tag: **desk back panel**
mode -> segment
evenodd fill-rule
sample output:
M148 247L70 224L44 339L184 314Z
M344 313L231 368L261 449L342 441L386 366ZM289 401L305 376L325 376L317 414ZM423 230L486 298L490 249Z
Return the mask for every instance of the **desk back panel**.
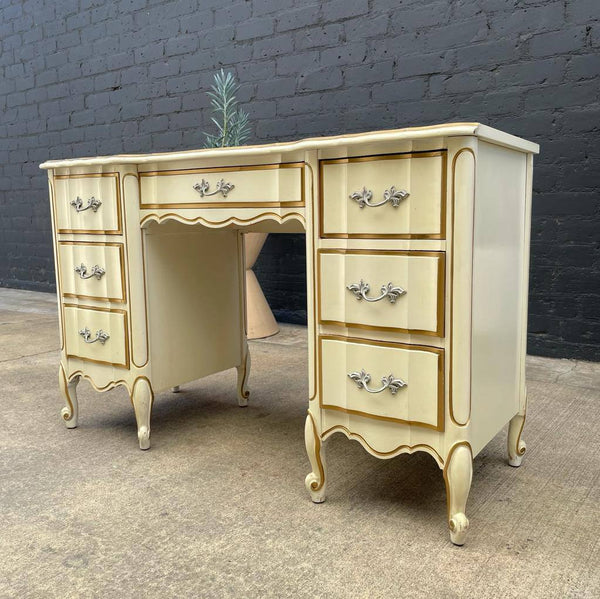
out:
M158 391L193 380L234 366L241 363L241 305L243 294L238 267L238 232L229 230L212 231L199 226L192 226L171 222L148 226L145 240L146 279L152 376L154 390Z

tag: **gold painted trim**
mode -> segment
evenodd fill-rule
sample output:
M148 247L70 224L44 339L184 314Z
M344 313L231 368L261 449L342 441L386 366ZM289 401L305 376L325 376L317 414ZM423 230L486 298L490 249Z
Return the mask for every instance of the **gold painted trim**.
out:
M319 280L316 272L317 268L315 214L315 199L314 195L315 181L313 169L309 162L304 162L310 174L311 211L310 246L311 250L312 272L313 291L312 295L313 311L313 366L313 387L314 391L312 396L309 396L309 403L315 399L318 393L318 346L317 342L318 334L317 300ZM306 225L305 221L305 231L307 236ZM306 242L308 246L308 238Z
M72 358L94 363L103 364L130 369L130 363L129 340L129 335L127 315L127 311L125 310L112 308L96 307L84 305L70 304L63 304L64 308L74 308L80 310L88 310L121 314L123 317L125 354L125 363L110 362L105 360L99 360L68 353L68 349L65 350L67 358Z
M447 149L441 149L430 151L416 151L401 153L384 154L331 159L319 159L319 234L321 239L434 239L438 240L445 239L446 235L447 171ZM437 157L441 157L440 219L440 233L411 234L413 233L397 234L371 233L324 233L324 210L323 167L328 164L341 164L345 163L420 158Z
M80 174L58 175L54 175L54 179L96 178L101 177L114 177L115 181L116 197L117 229L106 230L92 229L94 230L80 229L57 229L57 234L77 234L100 235L122 235L123 231L121 208L120 177L119 172L108 172L106 173L92 173ZM114 198L110 197L106 202L109 202Z
M308 416L311 422L315 446L315 455L319 471L319 482L313 481L310 486L312 491L316 492L322 489L325 482L325 473L320 453L321 453L321 438L318 434L316 424L313 416L309 409Z
M131 331L131 362L138 368L143 368L149 363L149 336L148 315L145 262L146 262L144 247L144 232L141 226L135 228L139 231L140 238L142 261L142 272L144 296L144 319L146 334L145 340L146 352L146 361L142 364L138 365L135 361L134 343L135 339L133 328L131 310L130 306L129 318ZM124 226L126 242L126 248L128 269L131 268L131 263L129 257L129 245L131 241L128 233L127 222L127 207L125 193L125 180L128 175L138 179L137 173L126 173L122 176L123 198ZM131 274L128 270L128 282L129 296L131 299ZM135 202L136 210L139 205L139 195Z
M187 209L240 208L268 208L305 207L305 187L304 182L305 162L291 162L289 163L277 163L253 165L249 165L214 167L203 167L187 169L158 170L150 171L140 171L138 179L140 209ZM261 201L233 202L208 202L144 203L141 186L143 177L170 176L214 173L268 170L290 169L295 168L300 169L300 189L301 201L278 202Z
M63 293L61 297L69 298L88 299L102 301L108 301L118 303L127 303L127 296L125 278L124 244L120 242L104 242L82 241L65 241L59 240L57 245L90 246L99 246L118 247L119 251L121 292L122 298L116 298L104 296L92 296L69 293Z
M474 162L474 179L472 204L473 216L471 247L471 317L472 319L473 301L473 287L472 283L473 271L475 212L476 175L477 167L476 153L470 148L466 147L458 150L455 154L452 161L452 233L451 252L452 260L450 276L450 312L449 316L450 324L449 363L449 371L448 375L449 385L449 413L450 419L455 426L467 426L470 421L472 405L471 404L472 378L470 375L469 390L469 415L466 421L461 423L454 417L453 390L453 358L454 350L453 346L454 330L454 274L456 261L455 248L455 237L456 200L455 193L456 171L456 163L459 156L464 152L468 152L472 154ZM470 371L472 373L472 334L469 337L469 360L471 364Z
M317 265L319 282L322 280L321 271L321 255L326 254L359 255L371 255L431 257L438 258L436 316L437 330L428 330L370 325L360 323L330 320L324 320L321 315L322 309L322 298L320 292L318 300L318 321L320 325L333 325L358 329L423 335L443 338L445 333L445 279L446 261L445 252L440 251L402 250L345 249L331 249L327 248L317 250Z
M144 204L140 206L140 210L155 209L205 209L220 208L224 209L231 208L281 208L304 207L304 202L296 202L292 201L286 202L250 202L214 203L164 203Z
M102 387L96 385L92 377L88 374L79 369L72 372L67 378L70 383L75 377L80 377L87 380L94 389L99 392L105 392L117 387L118 386L123 386L126 388L131 400L131 395L137 381L141 379L146 380L153 394L152 386L148 376L140 375L135 378L131 387L125 379L120 379L111 381Z
M466 446L469 450L471 454L471 458L473 459L473 455L472 448L469 442L465 441L461 441L454 444L451 448L446 458L445 465L443 469L443 476L445 484L447 499L447 519L450 524L451 516L450 510L451 506L451 489L448 478L447 470L451 462L451 459L455 450L461 446Z
M57 299L59 304L58 308L60 313L59 331L61 348L60 346L61 352L64 350L66 337L65 333L64 316L62 297L60 275L62 271L57 243L57 218L55 200L55 196L53 180L53 171L49 171L48 175L51 209L51 215L53 239L53 248L55 256L55 263L56 273L55 273L57 288Z
M305 227L305 216L297 212L293 212L282 215L272 212L261 213L249 219L243 219L233 216L221 221L214 221L208 220L201 216L198 216L190 219L182 216L180 214L171 212L171 213L160 214L152 213L145 215L140 222L140 227L150 220L153 220L158 223L171 219L175 220L183 224L196 224L200 223L210 227L212 224L213 228L228 226L231 224L235 225L256 224L264 220L274 220L280 224L292 219L298 219Z
M67 377L62 362L59 362L59 370L63 380L64 393L64 397L68 405L68 413L62 412L63 421L68 422L72 420L75 412L73 403L69 393Z
M369 340L338 335L319 335L319 404L321 408L371 418L377 420L392 422L425 428L440 432L444 431L445 418L444 401L444 349L432 346L381 341ZM339 341L346 343L351 343L396 349L422 351L433 353L437 355L438 363L437 424L433 424L384 416L323 403L323 378L322 345L325 340Z
M436 461L439 467L443 467L444 461L438 452L431 446L427 444L421 443L412 446L404 444L400 445L394 449L386 452L382 452L375 449L370 445L362 435L351 431L343 425L335 425L322 433L321 438L324 440L335 432L342 432L349 439L358 441L371 452L382 458L391 458L402 453L407 453L411 454L417 451L423 451L430 454Z

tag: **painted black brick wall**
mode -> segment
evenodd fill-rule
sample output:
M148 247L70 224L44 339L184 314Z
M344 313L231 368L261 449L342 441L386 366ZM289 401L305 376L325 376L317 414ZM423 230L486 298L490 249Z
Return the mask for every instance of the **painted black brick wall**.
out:
M478 120L540 143L543 151L535 165L529 352L545 355L600 359L600 146L598 138L600 119L600 2L596 0L334 0L254 0L230 2L223 0L4 0L0 1L0 285L53 291L54 281L46 181L37 164L51 158L201 147L208 120L206 91L217 68L233 70L242 83L241 98L253 119L255 142L461 120ZM301 322L305 316L303 241L300 236L271 236L256 270L278 317Z

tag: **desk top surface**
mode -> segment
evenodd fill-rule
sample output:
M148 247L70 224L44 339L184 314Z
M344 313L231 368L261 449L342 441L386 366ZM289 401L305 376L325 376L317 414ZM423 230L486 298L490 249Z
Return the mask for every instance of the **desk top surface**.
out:
M483 140L524 152L539 154L539 145L476 122L459 122L438 125L388 130L324 137L308 138L297 141L221 148L214 148L145 154L121 154L108 156L53 160L47 161L39 166L43 169L50 169L70 167L115 164L141 164L152 162L195 159L263 154L268 154L301 150L311 150L330 147L397 140L418 139L441 137L475 136Z

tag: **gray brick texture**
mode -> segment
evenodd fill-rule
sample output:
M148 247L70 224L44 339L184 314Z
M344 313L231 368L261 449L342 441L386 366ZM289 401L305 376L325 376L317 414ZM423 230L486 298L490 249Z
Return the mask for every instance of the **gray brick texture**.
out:
M253 123L252 143L462 120L480 121L540 143L541 153L535 164L528 351L540 355L600 360L600 2L596 0L234 0L114 0L2 0L0 10L0 285L54 291L54 280L47 184L38 164L46 159L111 153L163 151L203 146L203 130L211 129L205 93L217 68L232 70L242 84L240 95ZM301 236L272 234L257 264L257 274L278 319L306 322L304 243Z

